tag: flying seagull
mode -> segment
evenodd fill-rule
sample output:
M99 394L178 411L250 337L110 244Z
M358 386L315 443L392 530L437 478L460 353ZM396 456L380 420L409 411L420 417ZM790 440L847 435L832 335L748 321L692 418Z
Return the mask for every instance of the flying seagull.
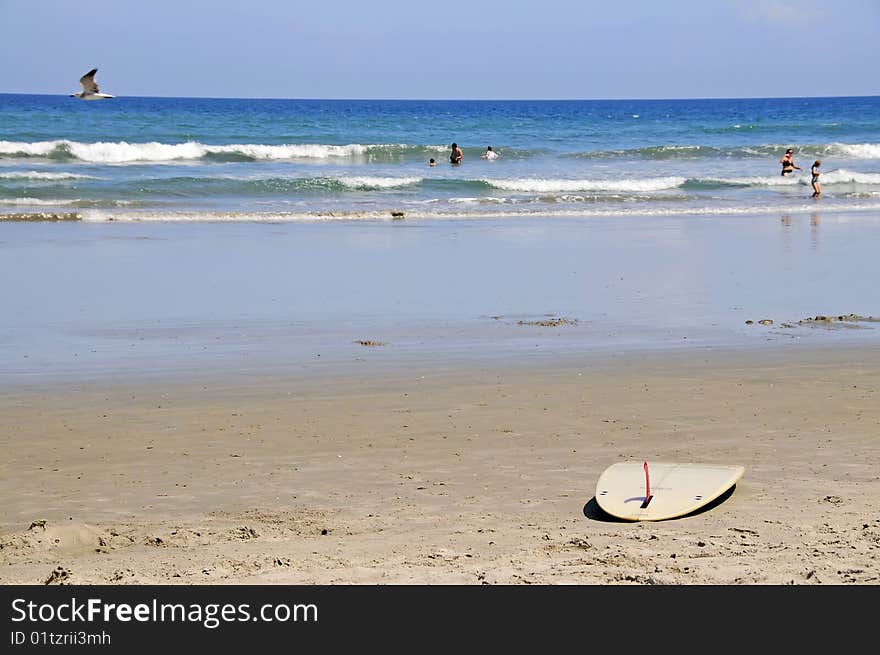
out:
M80 83L84 91L70 94L70 97L77 97L83 100L94 100L110 98L114 98L115 96L103 93L101 93L99 88L94 79L94 77L98 69L94 68L80 78Z

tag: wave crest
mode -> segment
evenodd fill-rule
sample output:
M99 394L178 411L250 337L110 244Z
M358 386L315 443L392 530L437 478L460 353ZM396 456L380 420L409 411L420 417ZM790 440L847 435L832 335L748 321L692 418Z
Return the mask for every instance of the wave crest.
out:
M660 178L632 179L584 179L580 180L527 178L515 179L485 179L481 181L490 186L499 189L509 191L548 193L564 193L590 191L625 192L639 193L672 189L682 186L686 181L685 177L669 176Z
M23 180L41 180L52 181L72 179L100 179L94 176L60 172L20 171L12 172L4 172L0 173L0 179Z
M838 169L821 174L820 181L824 184L850 184L873 185L880 185L880 173L866 173L850 171L845 169Z
M341 184L349 188L365 190L394 188L416 184L423 180L419 177L402 177L404 178L386 177L356 176L358 177L342 177L338 179Z
M772 159L775 163L788 146L780 144L748 144L726 147L692 144L688 145L658 145L627 149L577 152L566 156L581 159L603 159L636 158L650 160L683 160L713 158L746 159ZM852 159L880 159L880 143L847 144L834 142L826 144L807 144L795 147L795 157L836 157Z
M94 163L163 162L178 160L216 159L247 160L279 160L305 158L314 159L325 159L363 156L373 150L380 152L396 147L388 144L365 145L361 144L333 145L325 144L284 144L280 145L248 144L211 145L192 141L174 144L167 144L158 142L130 143L125 141L85 143L66 140L27 142L0 141L0 157L42 157L60 160L74 159Z
M880 144L876 143L850 144L833 143L826 147L826 154L846 157L856 159L880 159Z
M354 143L343 145L313 143L293 144L207 144L195 141L179 143L163 143L157 142L131 143L126 141L85 143L63 139L59 140L32 142L0 141L0 157L37 157L58 160L78 160L93 163L160 162L180 160L246 161L351 158L394 161L402 157L430 157L449 150L447 145L368 144ZM565 157L588 159L606 159L635 158L649 160L680 160L714 158L771 159L775 162L788 145L781 144L747 144L725 147L694 144L665 144L626 149L576 152L566 153ZM835 142L823 144L808 144L795 147L795 157L837 157L851 159L880 159L880 143L864 143L848 144ZM507 149L504 154L510 159L540 154L543 150L539 148L530 150ZM476 156L483 148L465 148L466 152Z

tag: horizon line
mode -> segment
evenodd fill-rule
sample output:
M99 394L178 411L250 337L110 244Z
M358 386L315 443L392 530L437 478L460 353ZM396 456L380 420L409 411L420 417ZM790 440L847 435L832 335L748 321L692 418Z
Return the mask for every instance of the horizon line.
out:
M680 101L703 100L766 100L789 99L825 99L848 98L880 98L880 94L848 94L846 95L816 95L800 96L790 95L768 96L711 96L689 97L664 97L571 98L452 98L386 97L295 97L269 96L252 97L199 95L185 96L161 95L116 95L114 99L129 98L222 100L279 100L302 101L373 101L386 102L390 101L409 102L597 102L620 101ZM22 95L52 97L69 97L68 93L38 93L1 91L0 95Z

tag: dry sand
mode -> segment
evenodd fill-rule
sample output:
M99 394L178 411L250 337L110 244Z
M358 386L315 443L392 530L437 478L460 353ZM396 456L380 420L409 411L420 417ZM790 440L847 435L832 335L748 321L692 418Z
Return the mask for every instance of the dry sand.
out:
M0 397L0 448L0 583L272 583L815 584L880 583L880 350L796 347L736 352L656 353L564 362L490 366L435 372L420 368L303 379L262 379L230 375L226 380L100 383L4 391ZM710 510L686 518L654 523L612 522L598 511L593 499L597 477L609 464L630 458L743 464L747 472L730 497Z

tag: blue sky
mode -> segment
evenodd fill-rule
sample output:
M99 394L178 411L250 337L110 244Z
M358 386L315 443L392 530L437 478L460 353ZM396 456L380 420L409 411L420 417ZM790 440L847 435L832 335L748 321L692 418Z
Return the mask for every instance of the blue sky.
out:
M308 98L659 98L880 95L880 0L630 0L626 2L582 0L437 0L303 1L297 0L78 0L0 0L0 61L6 62L0 92L64 94L79 90L78 77L94 66L103 91L119 95Z

